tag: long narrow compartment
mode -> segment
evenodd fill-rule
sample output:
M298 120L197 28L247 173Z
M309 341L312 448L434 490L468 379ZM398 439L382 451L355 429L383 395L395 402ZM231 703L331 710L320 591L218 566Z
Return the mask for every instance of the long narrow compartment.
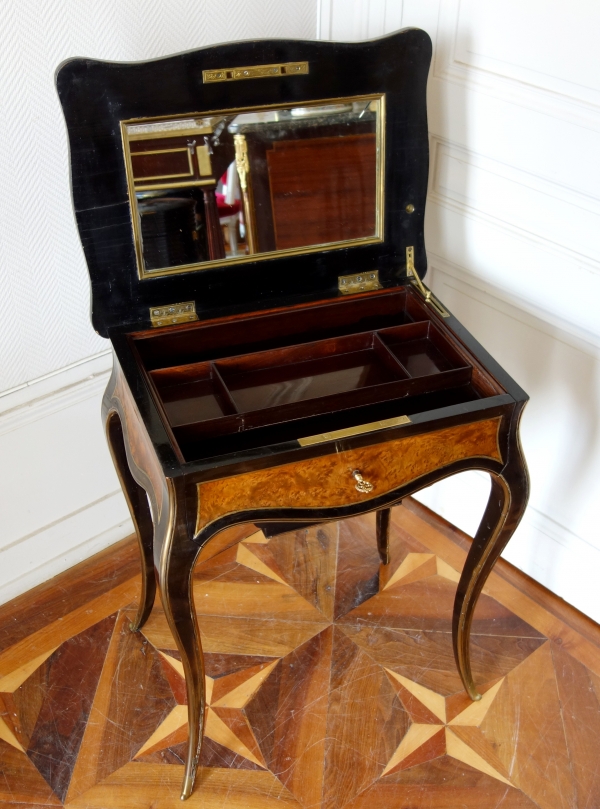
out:
M413 297L403 289L387 290L370 297L341 297L328 301L275 310L188 324L184 327L165 328L132 334L131 338L142 365L147 371L228 357L351 335L428 319L428 315Z
M468 401L501 392L499 386L479 369L462 346L432 321L426 308L411 294L403 291L374 300L366 299L309 307L301 313L307 328L298 338L297 324L288 312L255 315L230 322L214 322L172 333L133 335L137 351L145 360L147 378L172 435L185 459L189 461L244 449L254 448L400 414L404 415ZM169 344L169 354L177 344L176 359L193 357L195 361L163 365L164 340ZM238 351L242 345L263 350ZM242 343L241 335L253 335ZM228 332L233 341L223 340Z

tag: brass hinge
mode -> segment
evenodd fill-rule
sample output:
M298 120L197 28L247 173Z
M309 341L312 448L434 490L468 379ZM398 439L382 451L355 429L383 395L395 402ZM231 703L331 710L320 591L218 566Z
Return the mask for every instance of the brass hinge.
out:
M410 279L412 284L416 287L424 298L426 303L430 305L443 317L450 317L450 314L433 295L433 294L423 283L416 270L414 263L414 247L410 246L406 248L406 267L407 275Z
M149 308L151 323L153 328L160 327L198 320L194 301L160 306Z
M305 75L309 73L309 62L293 62L291 63L282 63L234 68L228 68L208 70L203 70L203 83L210 83L232 81L250 79L294 75Z
M376 270L354 275L347 275L338 277L338 289L343 294L353 294L361 292L381 289L382 285L379 281L378 271Z

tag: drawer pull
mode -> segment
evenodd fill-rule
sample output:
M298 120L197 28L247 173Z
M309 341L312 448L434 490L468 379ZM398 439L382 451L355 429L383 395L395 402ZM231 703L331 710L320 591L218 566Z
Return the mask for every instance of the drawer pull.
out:
M356 490L362 493L368 493L372 491L374 487L373 484L363 478L361 474L358 470L354 470L352 474L356 481L357 481L355 486Z

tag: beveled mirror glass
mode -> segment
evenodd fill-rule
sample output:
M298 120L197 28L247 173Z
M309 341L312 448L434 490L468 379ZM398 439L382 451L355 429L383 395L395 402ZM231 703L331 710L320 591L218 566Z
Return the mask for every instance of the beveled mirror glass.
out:
M261 260L277 255L309 252L383 241L384 96L377 95L311 102L303 105L230 110L172 118L135 120L121 122L138 267L140 278L192 271L225 264Z

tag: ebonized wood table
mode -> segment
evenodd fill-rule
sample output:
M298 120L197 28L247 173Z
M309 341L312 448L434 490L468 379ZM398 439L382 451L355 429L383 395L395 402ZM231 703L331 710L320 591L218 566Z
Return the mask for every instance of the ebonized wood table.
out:
M141 552L143 589L133 631L143 626L152 609L158 584L165 613L183 661L189 706L189 742L181 798L193 790L203 733L205 689L201 633L193 605L192 572L200 551L224 529L251 522L273 532L377 511L377 544L383 565L389 564L389 509L406 497L455 473L477 468L491 474L491 495L458 584L453 619L453 646L458 670L470 698L479 699L470 664L469 638L475 605L492 567L517 526L528 500L528 475L519 440L519 421L528 396L420 281L428 269L423 238L428 166L426 84L431 52L429 36L414 28L369 43L344 43L267 40L217 46L144 63L121 64L74 58L60 66L56 82L68 127L74 209L91 279L93 325L114 347L114 370L102 404L110 450L136 527ZM157 179L159 189L202 200L202 188L215 186L218 147L231 153L231 140L224 129L249 110L265 117L278 111L321 109L343 102L358 121L367 108L375 121L368 173L376 191L370 236L231 258L211 251L207 261L177 266L145 266L139 226L138 194L150 190L133 177L131 142L144 143L144 154L181 158L183 167ZM243 189L245 155L239 152L235 157Z
M205 703L201 635L193 607L192 576L195 561L206 544L221 531L239 523L252 522L266 528L272 523L278 531L311 523L337 520L377 510L377 540L383 565L389 562L388 535L390 508L418 490L458 472L476 468L490 473L492 484L488 504L469 554L457 590L453 619L453 646L458 670L471 699L480 699L470 665L469 634L477 599L494 564L522 516L528 497L527 472L519 441L518 426L524 402L504 393L477 400L478 409L469 413L461 402L432 413L411 414L411 422L301 447L289 445L280 455L239 461L219 470L208 468L165 476L149 426L148 414L143 414L118 361L128 361L126 345L117 340L114 371L104 398L103 411L111 451L136 527L142 559L143 590L134 630L141 628L152 610L158 578L164 611L182 657L188 693L189 717L189 744L182 798L191 794L200 751ZM137 342L160 340L159 332L137 334ZM470 339L474 367L483 351ZM448 391L432 394L440 405L448 400ZM453 317L445 327L457 324ZM405 293L417 297L410 288Z

